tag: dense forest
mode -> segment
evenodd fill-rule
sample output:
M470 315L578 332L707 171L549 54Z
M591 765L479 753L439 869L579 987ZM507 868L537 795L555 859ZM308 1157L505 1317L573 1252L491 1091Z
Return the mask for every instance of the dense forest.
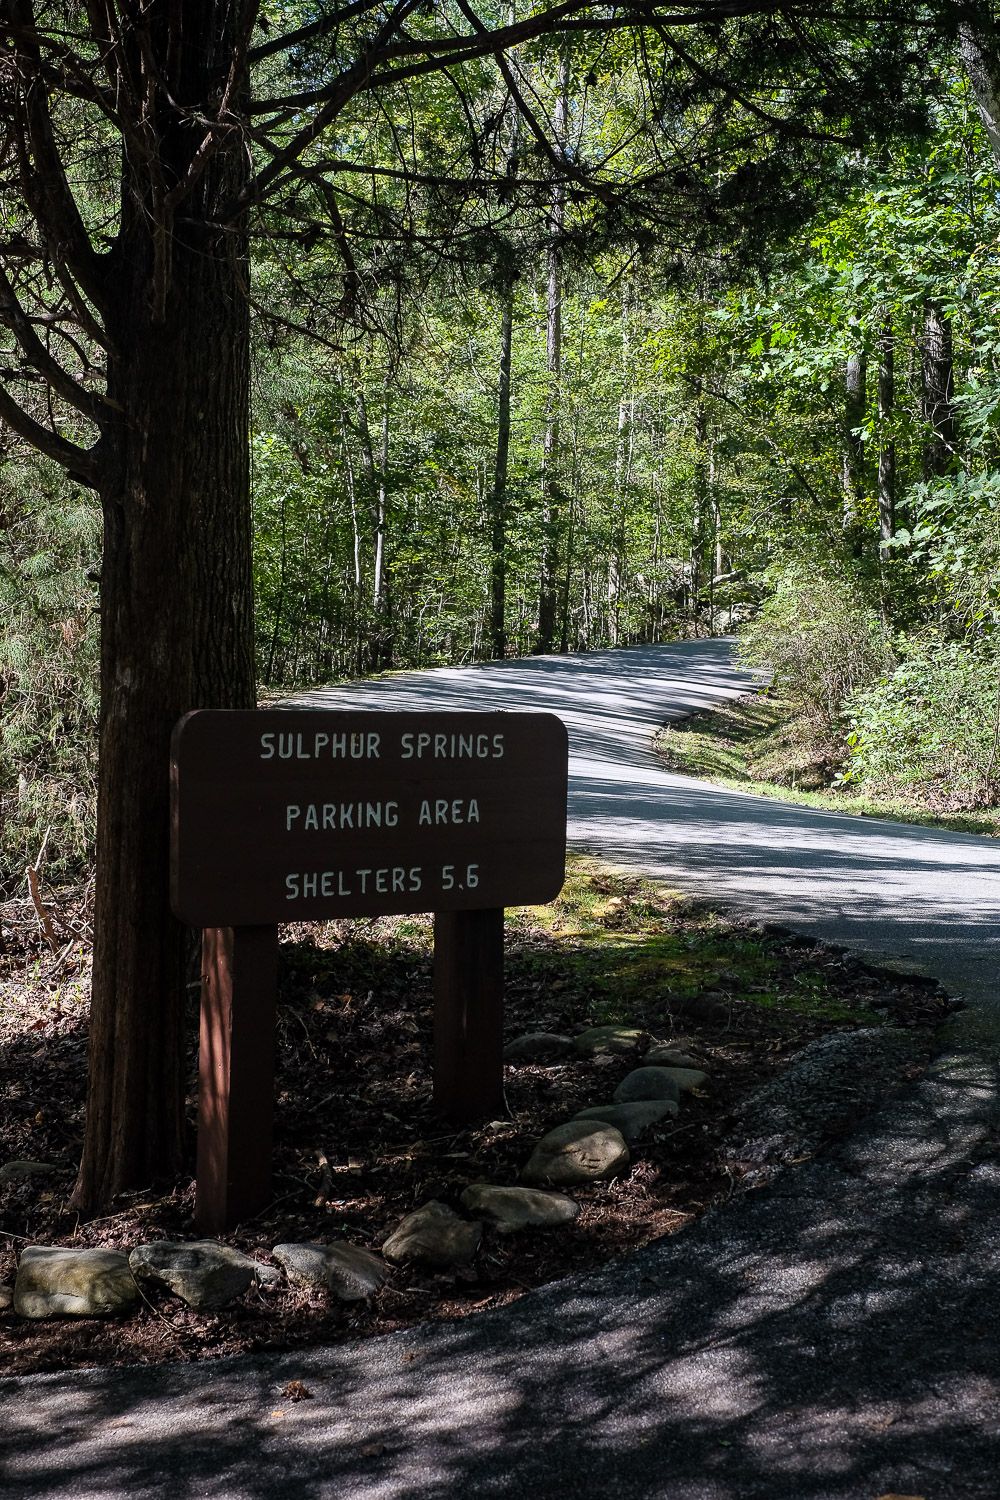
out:
M286 222L264 244L256 266L252 458L258 674L265 687L290 688L354 673L740 631L750 660L773 665L856 781L946 786L956 803L997 799L1000 681L995 641L1000 533L996 411L1000 398L999 169L967 74L956 57L942 61L922 132L844 160L813 214L762 249L737 233L709 252L595 231L592 201L556 189L536 213L520 205L498 227L456 220L455 241L396 268L373 255L350 299L325 250ZM0 598L7 624L0 647L2 705L3 887L11 892L40 856L54 879L78 875L89 865L93 836L101 511L90 494L8 432L0 478ZM557 122L568 157L612 125L568 104L567 69L556 54L524 63L526 85ZM419 217L437 206L395 200L390 179L385 213L417 243ZM432 100L408 149L435 156ZM512 123L496 144L512 173L522 150Z
M1000 676L996 642L1000 316L997 244L1000 57L991 5L796 6L687 0L674 7L498 4L476 10L464 0L206 5L153 1L141 8L13 1L3 8L0 368L0 893L21 891L28 870L58 884L98 868L92 1078L113 1080L91 1115L81 1205L177 1154L185 937L166 911L164 752L171 723L190 706L245 707L267 693L360 673L737 631L746 660L768 666L830 779L968 807L996 802L1000 770ZM114 1159L119 1120L132 1115L135 1160Z

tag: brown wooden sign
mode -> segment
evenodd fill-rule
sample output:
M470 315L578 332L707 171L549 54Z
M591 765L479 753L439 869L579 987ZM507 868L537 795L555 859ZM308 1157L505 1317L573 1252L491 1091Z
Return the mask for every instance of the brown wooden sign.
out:
M179 722L172 741L172 903L175 915L195 927L248 926L345 916L488 909L545 902L556 897L564 881L567 783L566 727L554 715L506 713L413 713L310 710L194 711Z
M557 895L564 881L568 758L565 726L547 714L277 711L196 711L178 722L172 744L171 900L176 916L203 929L196 1221L203 1231L218 1233L262 1209L270 1198L275 1013L278 965L277 923L307 919L434 911L434 1101L441 1114L460 1123L504 1113L502 1042L504 905L544 903Z

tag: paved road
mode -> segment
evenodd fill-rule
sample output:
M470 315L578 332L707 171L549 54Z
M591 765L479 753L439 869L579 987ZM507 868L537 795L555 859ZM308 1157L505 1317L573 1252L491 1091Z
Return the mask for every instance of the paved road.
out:
M218 1365L0 1381L0 1454L7 1464L3 1496L342 1497L346 1500L464 1500L465 1496L597 1500L872 1500L888 1494L938 1500L995 1500L1000 1491L1000 1170L995 1158L1000 1112L995 1046L1000 847L984 840L813 812L704 786L660 772L646 745L657 720L744 690L720 642L395 678L376 689L385 706L552 707L569 721L573 749L572 842L795 926L885 954L909 954L969 997L971 1007L923 1081L864 1122L839 1149L783 1174L771 1188L734 1200L686 1232L592 1275L545 1288L498 1312L367 1343ZM292 1405L280 1392L291 1378L305 1381L315 1399ZM359 687L316 696L312 701L375 702Z

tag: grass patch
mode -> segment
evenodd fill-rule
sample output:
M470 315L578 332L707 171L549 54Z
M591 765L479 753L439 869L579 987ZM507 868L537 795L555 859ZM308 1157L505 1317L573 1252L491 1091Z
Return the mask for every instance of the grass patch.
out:
M786 701L767 695L750 695L664 726L656 737L655 748L668 768L679 773L711 779L731 787L844 814L875 817L996 837L1000 835L1000 808L959 811L935 809L915 799L873 797L830 785L839 768L833 750L817 749L814 738Z

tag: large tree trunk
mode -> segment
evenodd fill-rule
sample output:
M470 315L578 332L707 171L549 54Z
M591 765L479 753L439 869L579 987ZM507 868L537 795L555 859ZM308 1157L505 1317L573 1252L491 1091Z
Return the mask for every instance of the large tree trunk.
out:
M179 716L195 707L246 708L255 705L248 427L249 364L246 243L238 225L217 228L221 208L237 198L245 180L246 152L236 132L212 157L173 224L166 224L138 167L126 162L122 219L105 313L110 342L109 395L120 415L104 432L100 483L105 525L101 594L101 704L96 898L89 1084L84 1152L73 1201L84 1212L107 1202L116 1191L177 1169L182 1149L187 933L170 915L168 885L169 741ZM220 69L231 60L234 38L211 30L204 6L186 4L183 59L170 83L181 102L210 98ZM162 126L162 152L170 181L182 179L198 134L172 116ZM220 30L240 27L237 4Z

